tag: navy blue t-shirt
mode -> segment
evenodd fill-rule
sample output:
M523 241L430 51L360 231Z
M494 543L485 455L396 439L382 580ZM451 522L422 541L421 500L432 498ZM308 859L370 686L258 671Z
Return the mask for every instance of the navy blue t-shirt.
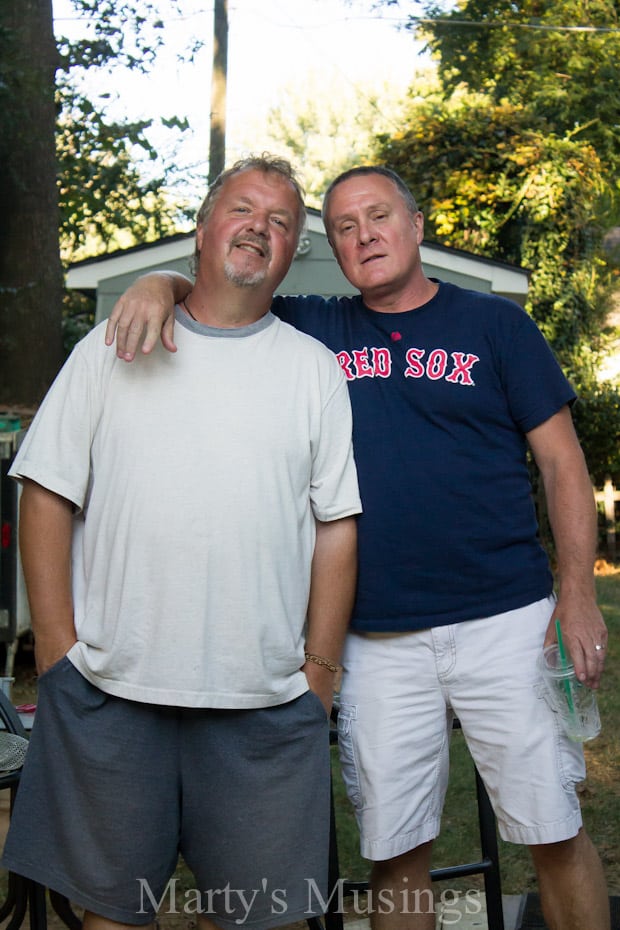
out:
M424 306L401 314L370 311L360 298L276 297L272 310L284 320L324 342L337 355L349 385L354 420L354 449L364 512L359 519L359 581L351 628L363 631L406 631L489 616L528 604L550 594L553 580L540 542L526 463L526 434L576 398L540 331L522 308L508 300L441 283L437 294Z

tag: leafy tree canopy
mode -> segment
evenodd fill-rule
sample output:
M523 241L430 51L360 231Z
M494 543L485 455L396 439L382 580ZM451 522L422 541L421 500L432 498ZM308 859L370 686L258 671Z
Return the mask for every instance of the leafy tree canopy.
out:
M83 30L80 38L57 37L59 60L56 85L58 115L57 150L61 220L61 252L65 263L115 248L153 239L176 230L186 217L186 205L173 200L167 193L168 169L147 179L137 162L136 153L141 152L141 160L154 163L159 156L148 137L151 121L115 120L108 115L109 94L104 91L94 99L84 88L84 76L88 72L91 87L93 70L101 72L104 87L106 74L122 68L149 70L165 37L161 3L127 0L121 3L109 0L70 0L81 18ZM173 117L163 121L169 130L183 132L187 125ZM168 0L168 7L181 13L184 0ZM199 44L195 42L186 52L191 56Z
M425 17L410 15L409 26L425 36L429 47L438 59L440 76L448 94L463 83L471 90L484 92L496 103L503 101L527 106L531 120L537 119L541 130L548 129L559 135L569 135L592 144L606 169L616 170L620 160L620 99L616 90L620 84L620 9L616 0L499 0L459 0L455 7L447 12L432 3L425 3Z
M187 226L190 205L169 193L173 164L163 165L149 135L151 120L118 119L111 115L114 96L110 89L112 76L126 70L148 72L164 42L166 16L182 16L187 0L71 0L79 29L71 22L72 37L57 34L58 64L56 75L56 100L57 114L56 151L60 216L60 252L64 264L124 247L155 240ZM93 306L79 294L67 293L64 298L63 325L66 351L93 325ZM187 123L174 117L160 119L163 127L178 138L187 128ZM193 40L178 56L190 58L199 49L201 42ZM101 75L100 90L93 91L93 75ZM58 32L65 24L59 20Z
M330 181L339 173L354 165L371 159L376 135L398 131L403 122L402 112L405 102L388 84L380 87L359 85L342 88L336 96L328 96L319 90L315 83L304 81L302 85L291 83L284 88L280 103L268 112L267 129L271 142L288 157L303 178L308 206L321 208L322 196ZM434 74L426 74L423 79L427 93L432 86L439 88Z
M613 332L610 311L619 276L618 256L604 246L606 232L620 224L620 100L616 90L620 82L620 9L616 0L494 0L458 0L453 2L378 0L376 7L397 4L406 15L408 27L422 36L436 59L443 92L438 106L412 110L404 133L382 138L378 156L404 174L418 194L428 218L428 234L444 242L523 265L532 271L528 306L580 393L574 416L590 467L598 483L609 473L620 483L620 414L618 385L598 379L600 363Z
M147 121L125 122L110 120L85 96L68 85L59 86L58 97L61 106L57 123L56 144L60 212L61 216L60 229L61 256L66 263L121 247L156 239L177 230L185 215L183 205L172 199L166 194L166 174L145 178L135 157L136 151L142 151L143 156L154 161L157 155L145 132L150 127Z
M598 201L605 188L598 157L590 145L531 129L526 111L506 103L495 105L487 97L462 93L443 106L414 103L405 121L406 130L379 138L378 156L402 175L416 193L426 215L428 236L446 244L524 266L532 271L529 302L533 314L566 364L584 341L591 346L600 336L601 322L596 311L597 302L591 274L583 274L582 268L591 269L603 231L597 220Z
M598 426L603 430L602 408L615 417L617 398L596 383L596 372L606 348L609 297L617 278L615 267L606 261L601 245L606 226L604 205L607 186L600 158L592 146L567 134L563 136L533 128L526 108L461 90L445 100L414 100L403 122L407 129L378 137L377 159L395 169L412 188L426 217L426 238L522 266L531 271L528 308L556 352L566 372L582 394L596 405ZM601 431L594 441L594 423L590 421L588 459L603 472L619 464L612 445ZM603 431L619 437L613 421L608 421Z

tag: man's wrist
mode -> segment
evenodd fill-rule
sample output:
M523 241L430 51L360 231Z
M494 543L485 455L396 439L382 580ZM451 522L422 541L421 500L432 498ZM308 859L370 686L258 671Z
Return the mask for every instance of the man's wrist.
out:
M328 658L307 651L304 653L306 661L312 662L318 666L323 668L335 674L342 671L342 666Z

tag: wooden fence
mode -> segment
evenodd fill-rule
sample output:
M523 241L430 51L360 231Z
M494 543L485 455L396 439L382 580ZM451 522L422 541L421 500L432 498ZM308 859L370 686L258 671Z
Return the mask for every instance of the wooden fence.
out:
M602 508L604 512L606 543L606 553L609 561L615 561L617 556L617 538L618 522L616 518L616 504L620 499L620 491L615 487L609 478L605 483L603 490L594 489L594 493L597 506L603 505Z

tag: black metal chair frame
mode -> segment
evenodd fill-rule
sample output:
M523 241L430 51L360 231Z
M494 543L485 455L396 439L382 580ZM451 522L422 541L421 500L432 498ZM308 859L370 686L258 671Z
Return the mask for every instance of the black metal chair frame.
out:
M10 918L4 930L18 930L22 925L28 910L30 930L47 930L46 888L34 881L8 871L7 880L7 895L0 907L0 922ZM0 718L6 731L24 737L28 737L15 708L7 696L0 690ZM81 930L82 922L72 910L69 902L65 897L50 890L49 895L51 906L70 930ZM19 784L21 769L0 775L0 789L11 788L10 803L12 808Z
M45 914L45 904L44 889L27 882L21 877L9 872L7 878L7 895L0 908L0 921L5 921L10 915L10 919L6 926L6 930L16 930L22 925L27 909L29 910L31 928L40 927L41 891L42 893L43 914ZM0 690L0 718L6 731L25 738L27 734L12 703L4 693ZM20 778L22 768L0 775L0 789L10 788L10 805L12 809Z
M431 870L430 877L433 882L455 879L475 874L483 874L488 926L489 930L504 930L500 868L495 816L484 784L474 765L479 827L481 858L476 861ZM367 891L369 887L368 881L341 880L338 854L335 810L332 790L330 826L329 875L328 886L331 892L340 880L342 884L342 893L338 895L330 894L327 912L323 919L311 918L307 921L310 930L343 930L343 916L339 909L342 898ZM337 732L333 726L330 732L330 743L337 744ZM452 729L460 729L460 721L455 718Z

